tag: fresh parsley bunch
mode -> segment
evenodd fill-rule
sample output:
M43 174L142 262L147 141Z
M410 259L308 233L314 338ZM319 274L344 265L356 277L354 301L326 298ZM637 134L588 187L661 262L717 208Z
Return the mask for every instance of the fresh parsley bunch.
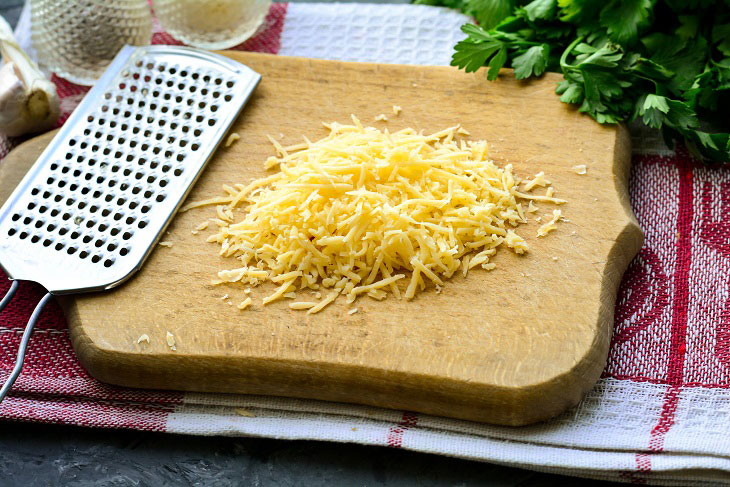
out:
M694 0L534 0L528 3L517 0L416 0L416 3L437 4L459 9L475 18L479 25L467 24L461 27L468 37L456 45L451 64L471 73L487 65L487 79L494 80L503 66L513 67L518 80L540 75L546 71L562 72L564 79L555 90L563 102L580 105L580 111L588 114L601 123L627 122L640 118L649 126L661 129L668 144L682 139L696 155L713 161L730 162L730 1ZM708 125L720 130L707 130Z

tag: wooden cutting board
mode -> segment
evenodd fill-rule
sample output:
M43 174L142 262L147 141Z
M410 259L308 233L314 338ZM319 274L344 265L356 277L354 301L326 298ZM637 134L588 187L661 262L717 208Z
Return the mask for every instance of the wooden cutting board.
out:
M243 312L221 299L227 293L235 305L245 297L241 286L209 286L217 271L236 263L219 257L217 245L204 242L210 230L193 235L192 229L216 212L212 207L177 215L164 239L173 242L172 248L157 247L140 273L126 284L110 292L62 298L76 354L90 373L101 381L134 387L279 395L367 404L499 424L520 425L546 419L577 403L598 378L605 363L612 326L615 296L622 273L641 245L642 237L629 206L626 186L631 151L626 128L601 126L558 100L553 91L559 76L550 74L537 81L519 82L506 69L495 83L486 82L483 72L470 76L451 68L345 63L233 52L227 54L263 74L263 80L233 128L242 138L230 148L221 148L192 192L191 201L218 196L222 184L242 182L264 175L263 162L272 152L267 133L289 144L326 135L320 121L348 122L352 112L366 122L393 130L409 126L431 132L461 122L474 139L488 139L493 157L499 164L512 163L522 177L545 171L560 197L570 202L562 207L567 219L547 238L536 239L537 222L520 228L532 250L522 257L502 249L495 258L496 271L477 270L451 280L439 295L431 287L411 301L359 299L356 314L349 315L344 300L313 316L289 310L286 300L262 308L258 303L271 287L255 288L253 309ZM0 188L4 199L52 137L45 134L18 147L0 166ZM588 174L578 176L571 167L585 163ZM166 332L174 334L176 351L166 344ZM390 110L395 103L404 109L397 118ZM373 122L380 112L388 115L388 122ZM551 213L551 205L541 205L540 216ZM150 336L150 343L137 343L142 334Z

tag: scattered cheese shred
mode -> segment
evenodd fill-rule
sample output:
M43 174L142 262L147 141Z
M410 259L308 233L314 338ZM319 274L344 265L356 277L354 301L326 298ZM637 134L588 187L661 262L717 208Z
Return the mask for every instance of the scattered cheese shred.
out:
M157 243L159 244L157 245L164 247L168 247L168 248L173 246L173 242L169 241L162 241Z
M511 229L507 231L507 234L505 239L505 243L508 247L513 249L516 253L521 254L528 250L528 246L524 239L518 235Z
M468 136L471 135L470 132L463 128L464 127L459 127L456 133L462 135Z
M540 227L537 232L538 237L544 237L550 232L556 229L557 227L556 223L561 219L562 213L558 208L553 211L553 216L551 220Z
M393 114L397 116L399 115L402 110L402 108L401 107L397 105L393 105L392 108Z
M147 334L143 334L138 338L137 342L138 344L143 342L150 343L150 338Z
M237 415L242 416L245 418L254 418L257 416L256 415L247 409L241 408L234 408L233 410L235 411Z
M246 409L242 408L234 408L235 413L240 416L245 417L253 418L258 417L254 413Z
M335 301L339 294L340 293L336 291L331 293L325 298L313 307L308 310L306 314L312 314L318 312L331 303Z
M229 147L238 140L240 139L240 137L238 133L234 132L230 134L225 143L225 147Z
M166 334L166 341L171 350L175 351L176 349L176 343L174 335L171 332L167 331Z
M358 312L358 308L353 308L348 311L348 315L352 315Z
M374 120L377 121L387 121L388 119L386 115L384 114L380 114L376 116Z
M576 165L572 167L573 171L577 174L581 175L585 175L587 172L587 167L584 163L580 165Z
M196 230L201 231L207 229L209 225L209 222L206 220L198 225L196 228Z
M525 181L525 185L524 187L525 191L530 191L537 186L544 187L552 183L545 178L544 172L538 172L532 180Z
M237 305L237 308L241 310L244 310L253 303L251 297L247 297L246 299Z
M279 287L262 301L266 304L282 298L293 298L297 290L312 289L319 302L291 302L288 307L316 314L344 294L349 304L363 294L380 301L390 294L411 299L430 282L440 290L457 270L465 273L478 266L489 271L496 266L489 261L502 244L519 254L528 251L528 243L514 231L525 219L524 203L528 212L536 210L532 200L560 204L566 201L528 193L531 188L550 184L540 172L520 191L516 190L522 182L513 174L511 164L500 168L489 159L486 141L454 141L461 127L457 125L426 136L410 127L393 133L365 126L353 115L353 125L324 124L331 133L321 140L285 147L269 137L278 156L268 158L266 168L278 167L277 173L246 184L224 185L226 196L188 204L185 209L219 204L213 221L219 229L207 239L220 245L220 256L237 258L239 267L218 272L219 282L237 282L252 286L271 281ZM232 210L243 206L241 217L235 219ZM237 307L244 309L252 303L250 296ZM324 298L316 289L329 289Z

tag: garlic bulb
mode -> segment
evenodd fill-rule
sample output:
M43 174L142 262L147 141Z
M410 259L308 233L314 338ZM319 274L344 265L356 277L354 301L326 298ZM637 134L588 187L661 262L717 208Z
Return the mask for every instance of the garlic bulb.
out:
M0 71L0 133L10 136L18 136L28 133L51 129L59 118L60 106L55 87L43 74L38 67L20 47L15 39L11 28L4 19L0 16L0 51L4 63Z

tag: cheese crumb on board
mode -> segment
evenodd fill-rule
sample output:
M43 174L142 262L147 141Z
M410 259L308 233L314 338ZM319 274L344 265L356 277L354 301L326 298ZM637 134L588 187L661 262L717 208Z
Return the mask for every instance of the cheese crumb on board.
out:
M240 139L240 138L239 134L234 132L230 134L225 143L225 147L229 147L238 140Z
M505 243L508 247L513 249L517 254L522 254L528 250L528 246L524 239L518 235L511 229L507 231L505 239Z
M384 114L380 114L376 116L374 120L377 121L387 121L388 119L386 115Z
M251 297L247 297L246 299L237 305L237 308L240 310L244 310L253 303Z
M471 135L470 132L463 128L464 127L459 126L456 133L460 135L464 135L467 136Z
M198 225L196 228L196 230L201 231L207 229L209 225L209 221L206 220Z
M530 191L537 186L544 187L552 183L545 178L544 172L538 172L532 180L525 181L525 185L524 187L525 191Z
M402 110L402 108L401 107L397 105L393 105L392 108L393 114L397 116L399 115Z
M348 315L352 315L358 312L358 308L353 308L348 311Z
M561 218L562 214L561 210L557 209L553 211L553 216L551 220L540 227L537 232L538 237L543 237L547 235L554 230L558 228L556 224Z
M138 338L137 343L139 344L143 342L150 343L150 338L147 334L143 334Z
M584 163L580 165L576 165L572 167L573 170L576 174L581 175L585 175L587 172L587 167Z
M168 248L173 246L173 242L169 241L162 241L157 243L159 244L157 245L164 247L168 247Z
M222 300L226 300L229 296L229 294L225 294L221 297L219 298Z
M171 350L175 351L176 349L176 344L174 335L171 332L167 331L166 334L166 341Z
M306 309L308 314L319 312L343 295L349 304L364 295L380 301L390 295L411 299L429 285L442 287L457 270L465 275L476 266L489 271L496 266L490 260L502 245L520 254L529 251L526 241L516 233L516 228L526 221L524 205L536 210L532 200L561 205L565 200L528 193L531 188L550 184L541 171L519 192L520 179L513 173L511 163L500 168L489 159L486 141L455 141L459 125L428 135L410 128L393 132L365 126L353 115L353 124L325 123L331 134L320 140L285 147L269 137L276 153L266 161L265 168L278 168L277 172L246 184L224 185L225 196L188 204L185 209L217 204L216 232L207 241L220 244L220 256L238 259L237 267L218 272L219 283L240 283L254 286L269 281L278 287L262 300L264 305L283 298L295 298L297 290L326 288L325 297L316 293L318 303L300 302L289 303L291 309ZM232 213L237 207L244 209L238 220ZM249 307L251 297L237 307Z

